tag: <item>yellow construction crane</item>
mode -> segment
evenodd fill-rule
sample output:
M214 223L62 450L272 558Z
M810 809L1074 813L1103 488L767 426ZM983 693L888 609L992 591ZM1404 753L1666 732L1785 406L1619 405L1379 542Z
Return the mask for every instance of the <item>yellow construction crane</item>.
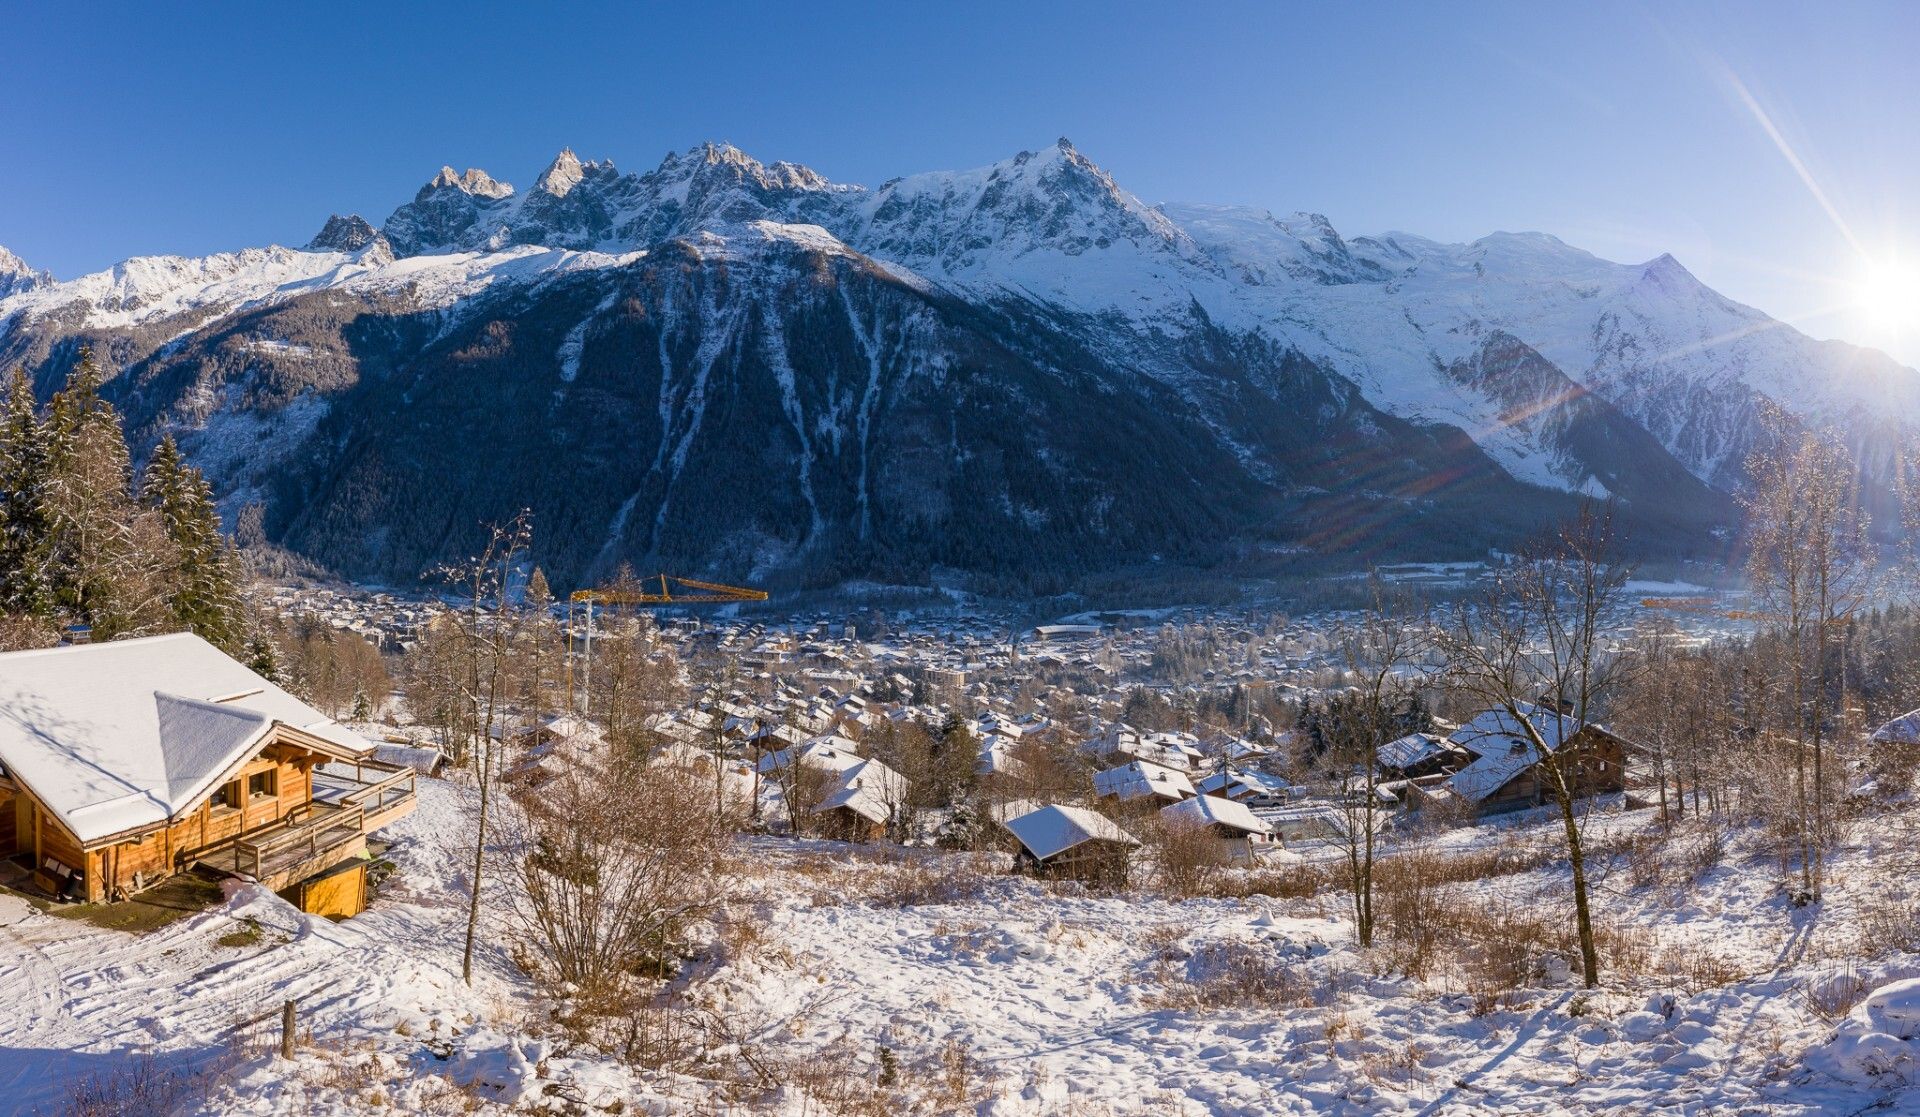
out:
M660 592L637 588L600 588L577 590L570 595L570 601L606 605L636 605L641 606L691 604L708 604L767 601L769 595L766 591L694 580L661 573L636 583L636 587L658 581ZM673 592L672 586L685 587L678 593Z
M581 702L590 710L591 667L594 631L593 617L596 604L603 606L625 605L642 607L757 602L769 600L767 591L694 580L661 573L628 586L576 590L569 596L568 629L572 631L571 609L575 603L584 604L585 626L582 657ZM567 675L568 705L573 707L572 658L569 654ZM642 588L657 580L659 593Z

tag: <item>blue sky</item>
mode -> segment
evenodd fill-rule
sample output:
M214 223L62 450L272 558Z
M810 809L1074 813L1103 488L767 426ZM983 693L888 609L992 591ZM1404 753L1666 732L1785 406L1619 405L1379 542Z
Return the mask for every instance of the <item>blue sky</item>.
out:
M1143 199L1233 202L1324 213L1348 236L1397 229L1458 241L1499 229L1542 229L1609 258L1638 261L1668 250L1718 290L1823 335L1875 344L1920 365L1920 311L1868 312L1890 284L1864 276L1920 263L1920 4L1503 4L1221 5L1028 3L1009 4L549 5L201 5L182 10L58 4L15 7L0 45L0 244L65 278L143 253L200 253L270 242L302 244L332 211L358 211L377 222L444 164L479 167L525 187L562 145L637 170L705 139L728 140L764 159L792 158L839 180L877 183L900 173L980 165L1065 135Z

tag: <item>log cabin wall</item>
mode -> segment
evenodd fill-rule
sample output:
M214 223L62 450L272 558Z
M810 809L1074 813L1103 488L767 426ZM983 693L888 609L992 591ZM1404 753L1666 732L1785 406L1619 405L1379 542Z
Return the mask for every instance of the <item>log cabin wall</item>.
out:
M19 850L18 837L20 830L18 816L22 813L19 808L17 792L10 787L0 787L0 857L10 856Z
M84 869L87 900L97 902L176 872L193 854L278 822L312 800L312 769L322 760L319 756L293 745L271 742L231 780L219 786L200 807L165 829L156 829L121 842L86 851L49 816L42 816L40 857L53 856L70 867ZM254 776L271 773L271 794L250 795ZM215 797L234 797L239 806L214 806Z

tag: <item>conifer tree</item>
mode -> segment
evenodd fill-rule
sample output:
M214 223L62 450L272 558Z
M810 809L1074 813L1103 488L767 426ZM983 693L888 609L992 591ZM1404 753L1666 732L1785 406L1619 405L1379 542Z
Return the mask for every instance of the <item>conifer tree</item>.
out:
M141 504L159 514L171 547L173 563L169 576L169 607L175 625L190 629L225 650L239 651L244 639L235 557L221 529L209 487L199 470L183 462L174 439L169 435L158 444L144 471L139 498Z
M55 603L92 627L104 638L156 623L153 605L164 596L156 591L151 564L139 551L158 542L150 532L139 532L131 493L132 465L116 410L99 395L100 374L90 352L83 352L65 387L51 399L44 425L49 465L44 492Z
M44 430L37 413L31 384L23 367L11 375L0 409L0 613L45 618L53 613L52 589L49 580L49 533L43 500L49 471Z

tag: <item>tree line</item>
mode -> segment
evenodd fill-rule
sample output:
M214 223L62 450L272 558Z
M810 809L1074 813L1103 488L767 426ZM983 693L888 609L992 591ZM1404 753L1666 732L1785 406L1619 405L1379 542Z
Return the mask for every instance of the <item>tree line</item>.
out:
M52 644L63 626L85 625L96 640L190 629L225 650L239 655L246 641L242 567L229 539L223 535L209 486L199 470L185 463L171 435L163 439L137 474L117 410L99 394L103 376L91 354L84 352L63 387L40 407L24 368L10 374L0 406L0 648Z

